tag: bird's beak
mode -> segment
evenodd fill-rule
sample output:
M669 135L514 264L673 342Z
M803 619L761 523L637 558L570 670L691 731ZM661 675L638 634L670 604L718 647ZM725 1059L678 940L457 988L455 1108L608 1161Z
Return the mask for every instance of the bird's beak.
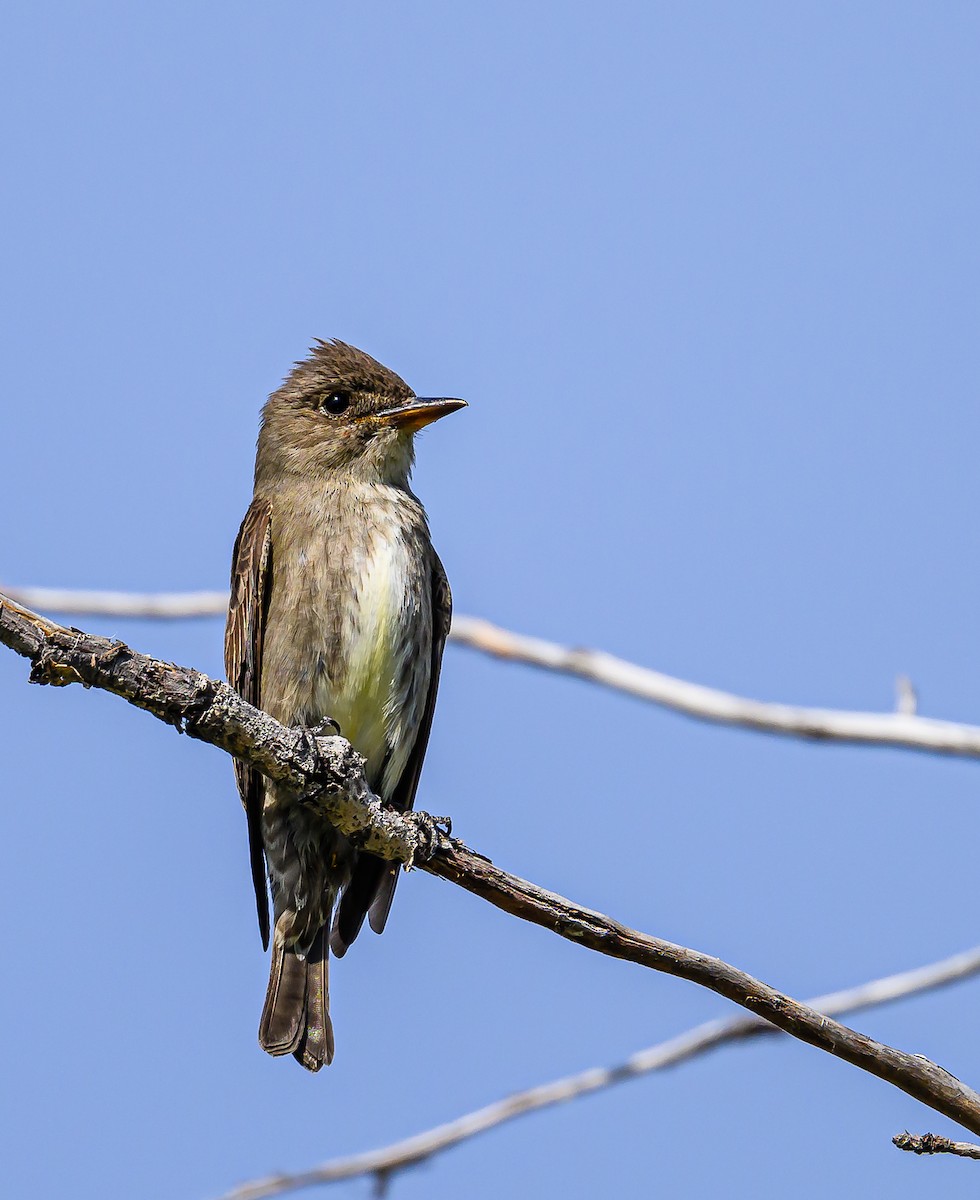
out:
M403 404L379 412L375 415L384 422L413 433L440 418L467 406L467 402L463 399L439 397L441 398L414 397Z

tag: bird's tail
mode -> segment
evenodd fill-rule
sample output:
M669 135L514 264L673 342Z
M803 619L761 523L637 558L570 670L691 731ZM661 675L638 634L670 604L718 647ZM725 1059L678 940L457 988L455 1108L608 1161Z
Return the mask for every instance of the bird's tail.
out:
M270 978L259 1028L259 1043L265 1051L275 1056L291 1053L306 1069L314 1072L332 1061L334 1053L334 1038L329 1012L327 928L319 929L305 957L300 957L276 935L273 939Z

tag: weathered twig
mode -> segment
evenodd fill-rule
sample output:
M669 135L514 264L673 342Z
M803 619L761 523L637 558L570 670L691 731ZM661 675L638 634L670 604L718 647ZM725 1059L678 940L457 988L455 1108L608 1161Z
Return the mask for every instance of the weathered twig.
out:
M952 1140L942 1136L929 1133L917 1135L905 1132L892 1138L893 1144L900 1149L920 1155L944 1153L976 1160L980 1160L980 1145ZM253 1193L258 1197L264 1193Z
M477 617L455 616L450 640L492 656L577 677L702 720L770 733L819 741L879 745L967 757L980 757L980 726L917 716L905 694L898 711L881 713L802 707L755 700L673 677L596 650L574 648L514 633ZM159 618L195 617L224 614L227 602L226 592L203 592L146 594L38 588L8 589L6 594L20 603L49 612Z
M280 1173L244 1183L226 1193L220 1200L262 1200L313 1185L322 1185L362 1176L377 1176L389 1181L392 1176L516 1118L597 1092L646 1074L672 1067L724 1044L780 1032L766 1022L750 1016L705 1022L678 1036L638 1052L618 1066L588 1070L512 1094L506 1098L424 1132L373 1151L331 1160L298 1173ZM980 973L980 947L935 963L809 1000L808 1006L827 1016L852 1012L929 991Z
M695 982L729 999L790 1034L887 1081L976 1134L980 1134L980 1096L930 1060L891 1048L837 1023L717 958L641 933L499 869L460 842L444 836L426 814L400 815L384 809L368 789L359 758L342 738L312 738L303 731L289 730L244 702L229 687L198 672L141 655L118 642L59 627L0 596L0 641L32 660L34 682L60 684L79 682L112 692L196 737L250 762L270 778L286 782L304 801L317 805L340 830L379 856L421 866L424 870L454 882L505 911L543 927L589 949Z

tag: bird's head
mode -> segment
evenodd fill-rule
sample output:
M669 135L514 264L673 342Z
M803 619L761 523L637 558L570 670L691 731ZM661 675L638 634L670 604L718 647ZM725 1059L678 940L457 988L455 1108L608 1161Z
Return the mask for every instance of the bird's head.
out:
M297 363L281 387L271 395L263 410L256 471L258 483L286 475L310 477L329 473L398 484L406 482L414 459L413 436L420 428L466 405L460 398L419 398L401 378L362 351L339 341L316 341L308 358Z

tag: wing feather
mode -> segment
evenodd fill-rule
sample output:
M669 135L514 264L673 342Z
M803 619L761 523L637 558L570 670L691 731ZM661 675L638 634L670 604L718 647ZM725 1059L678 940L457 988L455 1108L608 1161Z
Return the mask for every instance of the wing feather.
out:
M393 792L391 804L400 811L409 811L413 806L430 734L438 689L443 655L451 624L452 614L452 595L447 577L439 556L433 551L432 573L431 577L433 626L430 677L425 707L410 758Z
M225 637L225 666L229 683L250 704L260 707L263 636L272 576L271 535L272 509L267 501L256 498L247 511L235 543L231 579L231 594ZM270 927L268 891L261 829L264 789L262 774L236 759L235 768L239 791L246 811L252 879L263 946L268 948Z

